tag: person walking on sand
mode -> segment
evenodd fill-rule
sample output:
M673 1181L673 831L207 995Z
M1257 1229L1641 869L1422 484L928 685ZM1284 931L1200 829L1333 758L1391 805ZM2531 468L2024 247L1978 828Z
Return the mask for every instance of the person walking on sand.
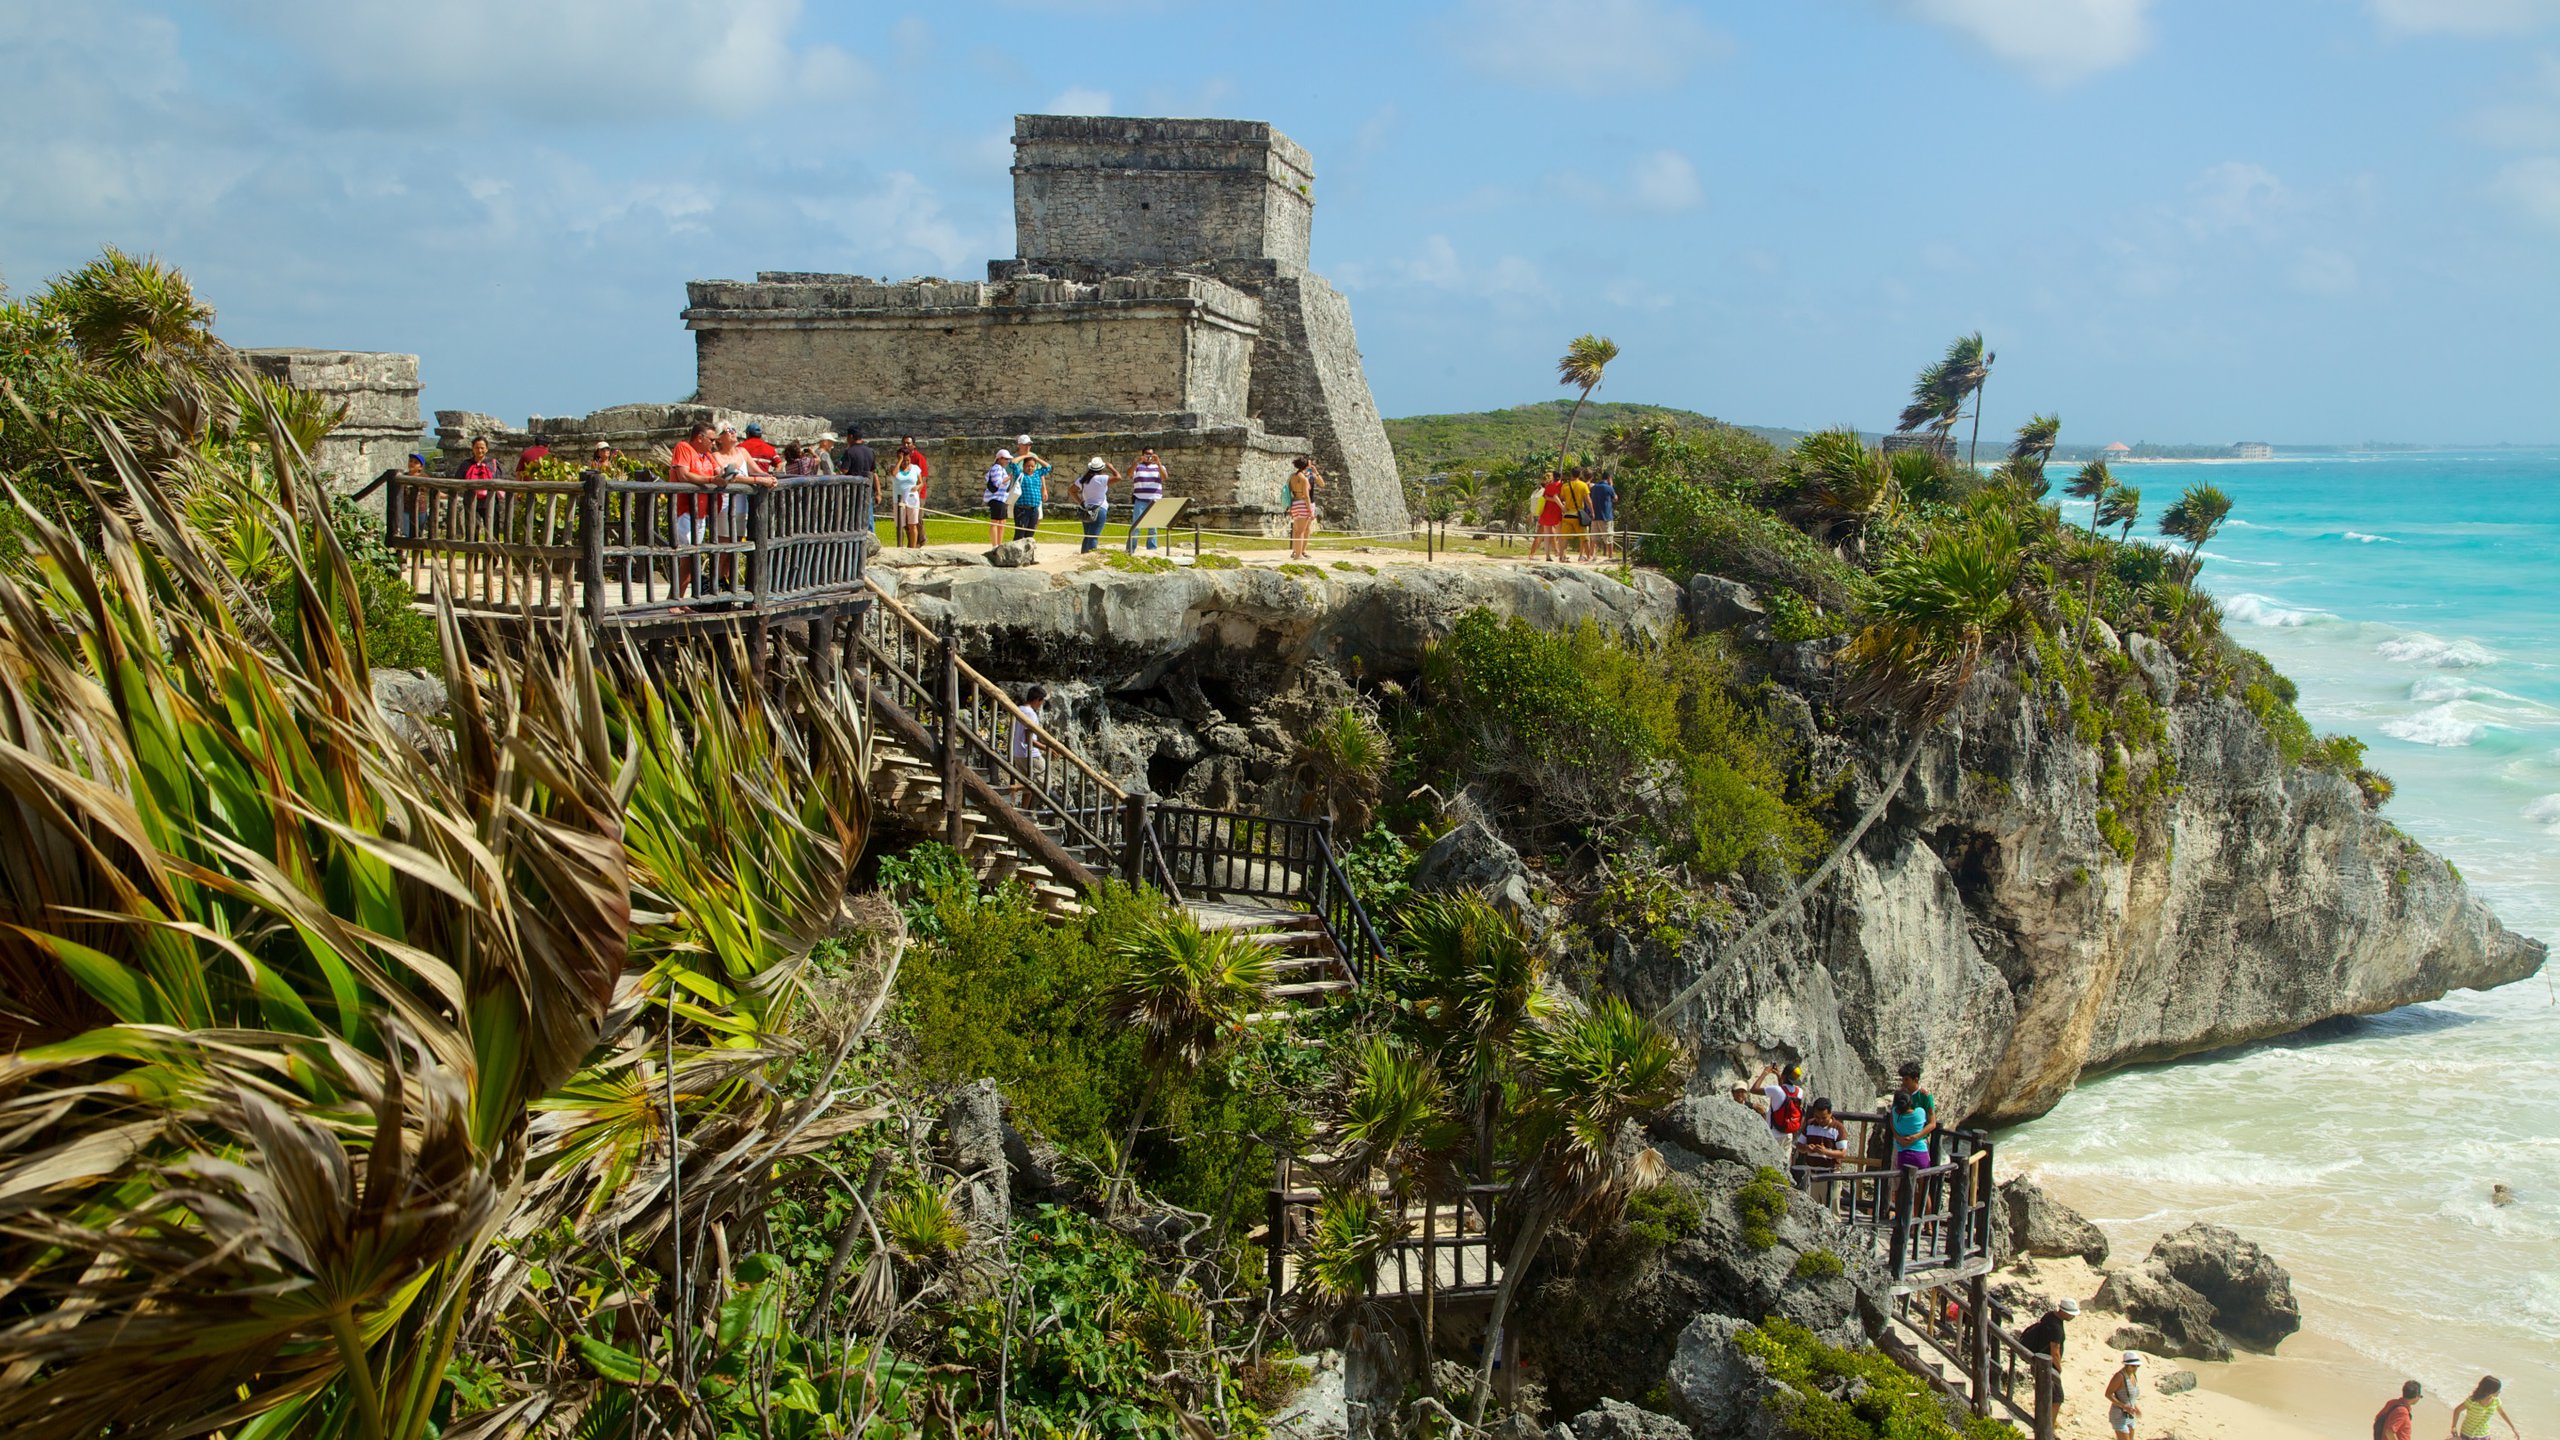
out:
M1165 467L1152 447L1140 450L1130 472L1132 509L1123 552L1134 554L1139 542L1139 522L1149 508L1163 498L1167 478ZM1145 533L1145 547L1151 551L1157 548L1158 530L1150 528Z
M1019 484L1012 450L999 448L984 478L983 504L990 522L990 546L1001 546L1005 540L1005 532Z
M2140 1371L2145 1359L2139 1352L2125 1351L2122 1355L2122 1364L2107 1383L2104 1393L2109 1403L2108 1422L2113 1434L2120 1437L2132 1437L2140 1415Z
M1302 561L1309 558L1308 542L1316 517L1315 494L1323 481L1310 456L1300 455L1293 460L1293 471L1288 482L1288 513L1291 525L1291 559Z
M2413 1406L2423 1395L2422 1385L2413 1379L2404 1383L2398 1397L2386 1403L2374 1418L2372 1426L2373 1440L2412 1440Z
M2450 1434L2458 1440L2483 1440L2490 1435L2491 1420L2504 1421L2513 1440L2521 1440L2521 1433L2510 1415L2503 1411L2501 1398L2502 1382L2494 1375L2482 1377L2468 1399L2455 1406Z
M2055 1399L2061 1399L2061 1379L2068 1322L2079 1315L2080 1307L2076 1299L2067 1298L2020 1332L2019 1341L2030 1351L2049 1360L2055 1376Z

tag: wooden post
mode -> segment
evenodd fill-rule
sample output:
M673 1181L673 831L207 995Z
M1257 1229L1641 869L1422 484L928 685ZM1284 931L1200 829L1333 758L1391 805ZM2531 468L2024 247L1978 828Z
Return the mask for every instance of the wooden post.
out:
M1289 1177L1288 1163L1284 1159L1279 1165L1269 1199L1267 1221L1267 1283L1270 1296L1276 1299L1282 1294L1285 1278L1284 1262L1287 1244L1286 1225L1287 1207L1286 1194Z
M1125 795L1122 808L1123 840L1122 879L1133 888L1145 882L1144 856L1148 829L1150 822L1148 813L1151 797L1146 791L1134 791Z
M1989 1417L1991 1410L1993 1327L1986 1275L1976 1275L1968 1283L1968 1373L1972 1398L1972 1411L1978 1417Z
M2058 1386L2053 1364L2048 1356L2033 1356L2034 1397L2033 1440L2056 1440L2058 1416Z
M959 734L960 682L956 630L947 618L942 629L940 649L940 680L942 795L946 821L945 842L955 851L961 848L963 824L961 793L963 759Z
M1893 1174L1887 1262L1889 1275L1898 1282L1906 1275L1909 1234L1916 1194L1913 1182L1916 1172L1897 1166Z
M1422 1328L1424 1346L1423 1361L1424 1371L1428 1373L1434 1356L1436 1292L1436 1202L1426 1189L1424 1193L1425 1213L1423 1227L1423 1302Z
M601 470L591 467L581 472L582 506L579 528L581 609L590 627L600 624L605 596L603 557L606 523L606 474Z

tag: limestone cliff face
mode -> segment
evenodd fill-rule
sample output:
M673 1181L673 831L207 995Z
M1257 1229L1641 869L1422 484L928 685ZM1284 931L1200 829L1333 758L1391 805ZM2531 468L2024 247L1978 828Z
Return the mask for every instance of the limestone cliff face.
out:
M1605 973L1640 1002L1712 969L1709 988L1685 1023L1701 1049L1700 1088L1720 1087L1717 1058L1794 1057L1843 1102L1873 1098L1902 1059L1919 1058L1950 1108L1991 1122L2045 1111L2083 1074L2252 1040L2533 974L2545 947L2506 931L2442 860L2407 840L2340 775L2283 764L2261 724L2234 700L2178 695L2174 660L2139 636L2128 643L2168 714L2160 747L2179 783L2134 816L2129 859L2100 828L2105 753L2055 726L2003 676L1980 679L1958 719L1928 744L1894 804L1824 892L1746 955L1723 943L1743 919L1672 947L1617 941ZM1545 565L1387 566L1310 575L1254 569L1139 575L1097 569L1060 575L959 566L904 569L894 583L917 609L956 622L971 656L1004 675L1051 680L1071 734L1121 774L1209 804L1256 800L1280 778L1292 722L1346 685L1409 675L1427 642L1477 605L1557 627L1591 620L1624 633L1663 633L1679 623L1678 591L1656 576L1625 585L1586 567ZM1898 735L1815 735L1828 759L1853 765L1840 805L1854 815L1899 755ZM1818 699L1829 677L1820 645L1773 649L1772 675Z

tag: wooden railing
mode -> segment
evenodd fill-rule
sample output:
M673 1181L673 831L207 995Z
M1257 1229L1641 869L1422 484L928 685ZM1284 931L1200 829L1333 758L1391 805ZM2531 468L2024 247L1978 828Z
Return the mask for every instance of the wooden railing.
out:
M1967 1402L1976 1416L1990 1417L1995 1406L2026 1427L2034 1440L2054 1440L2061 1396L2058 1374L2051 1358L2029 1349L2010 1328L2014 1319L2009 1309L1989 1297L1985 1280L1978 1276L1966 1282L1898 1292L1894 1301L1894 1319L1960 1371L1961 1385L1949 1385L1929 1366L1921 1372Z
M1360 1298L1409 1300L1427 1307L1443 1299L1466 1299L1490 1295L1500 1282L1501 1260L1494 1238L1496 1211L1511 1187L1471 1182L1452 1195L1393 1196L1382 1178L1372 1179L1373 1192L1392 1210L1401 1207L1392 1239L1379 1251ZM1266 1245L1267 1282L1272 1296L1279 1299L1306 1288L1302 1259L1324 1192L1300 1174L1301 1162L1282 1160L1268 1202Z
M1866 1131L1867 1142L1845 1145L1852 1155L1873 1155L1874 1159L1831 1172L1796 1166L1795 1183L1859 1237L1877 1254L1896 1283L1933 1272L1961 1272L1986 1268L1990 1262L1991 1208L1993 1201L1992 1143L1982 1131L1942 1130L1937 1163L1918 1169L1889 1168L1890 1154L1873 1140L1883 1134L1884 1115L1843 1112L1838 1118Z
M384 486L384 535L414 593L425 599L440 586L462 612L494 616L555 615L575 608L596 624L636 624L742 611L754 617L786 614L862 598L864 561L873 544L872 482L854 477L797 477L771 485L698 486L651 477L616 480L591 469L573 483L390 476Z
M1389 953L1332 851L1330 820L1285 818L1176 806L1155 806L1153 820L1173 882L1192 891L1288 901L1319 918L1355 983Z

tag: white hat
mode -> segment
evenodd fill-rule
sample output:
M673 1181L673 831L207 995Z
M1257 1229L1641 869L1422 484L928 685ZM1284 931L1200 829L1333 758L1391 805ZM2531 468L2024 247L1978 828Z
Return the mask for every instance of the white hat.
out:
M1016 444L1027 447L1032 444L1032 436L1026 433L1018 436Z
M1008 449L999 448L995 453L995 457L999 460L1010 460L1014 458L1013 453Z
M1106 461L1101 457L1097 456L1090 460L1087 467L1088 472L1102 471L1109 468Z
M2145 1363L2143 1355L2134 1351L2123 1352L2122 1363L2128 1366L2139 1366Z
M2060 1303L2058 1307L2061 1313L2067 1316L2079 1316L2081 1307L2077 1299L2065 1298Z
M839 438L835 432L831 431L824 431L819 438L821 442L832 442Z

